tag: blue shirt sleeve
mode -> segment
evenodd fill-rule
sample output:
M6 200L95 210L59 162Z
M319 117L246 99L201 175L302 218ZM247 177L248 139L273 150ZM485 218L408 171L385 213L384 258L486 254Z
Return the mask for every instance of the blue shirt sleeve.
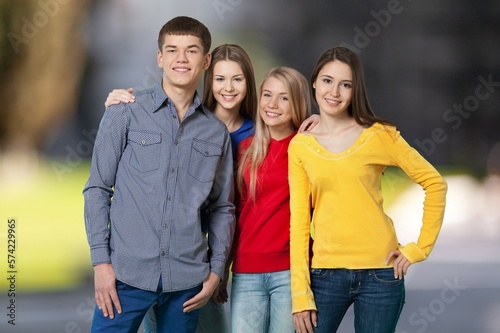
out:
M109 234L109 225L111 200L113 196L116 174L119 162L127 140L127 114L124 103L119 105L108 108L105 112L101 121L94 146L90 176L84 188L83 193L85 201L84 210L84 214L87 237L90 246L92 263L94 266L101 263L110 263Z

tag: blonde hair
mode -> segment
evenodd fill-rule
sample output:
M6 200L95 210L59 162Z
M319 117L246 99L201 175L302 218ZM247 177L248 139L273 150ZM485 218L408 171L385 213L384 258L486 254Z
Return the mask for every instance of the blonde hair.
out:
M293 127L297 130L305 119L311 115L311 98L307 79L301 73L294 69L289 67L276 67L268 71L263 80L260 86L259 93L261 99L264 84L270 78L274 78L283 83L287 92L291 110ZM244 172L250 170L249 196L254 202L256 193L259 185L258 175L258 171L268 152L268 148L271 140L269 129L261 117L259 112L257 112L255 131L251 144L243 153L238 165L237 182L238 188L241 193Z

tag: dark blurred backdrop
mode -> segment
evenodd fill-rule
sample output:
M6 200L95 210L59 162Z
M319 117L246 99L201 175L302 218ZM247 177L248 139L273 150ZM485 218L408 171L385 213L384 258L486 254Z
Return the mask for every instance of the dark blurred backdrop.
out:
M246 46L254 61L258 74L266 71L269 66L284 65L295 67L308 77L317 58L324 49L338 45L348 46L359 54L365 66L370 98L376 113L396 122L409 142L415 145L432 162L444 167L465 169L479 176L485 176L488 157L500 137L500 93L500 1L451 0L315 1L310 2L282 0L272 1L215 0L211 1L91 1L48 0L12 2L3 0L0 4L2 19L3 41L0 56L2 116L0 136L2 146L23 141L51 157L65 156L67 142L84 140L83 129L90 131L96 128L103 111L103 100L112 88L134 86L138 88L150 86L160 77L155 62L157 32L163 23L179 12L197 17L212 29L215 45L232 41Z
M445 175L449 185L445 220L439 240L429 260L412 268L407 280L408 302L401 317L398 333L423 332L500 333L500 141L500 0L380 0L372 1L350 0L277 0L273 1L255 0L0 0L0 269L0 319L0 332L87 332L93 309L92 271L84 227L82 189L88 176L90 155L107 94L114 88L147 88L160 80L161 74L156 65L156 40L159 29L168 20L177 15L193 16L206 24L212 32L214 46L224 43L238 43L248 51L254 64L258 83L270 67L283 65L295 67L308 78L319 55L328 48L339 45L350 47L358 53L364 65L370 100L376 113L395 122L408 142L415 147ZM397 227L399 238L414 241L420 225L422 195L396 173L388 173L385 179L386 202ZM8 282L1 274L7 274L6 258L7 222L16 219L17 250L18 326L7 325ZM441 296L451 283L457 285L454 302L444 303ZM351 313L341 331L352 332ZM422 311L431 311L427 318Z

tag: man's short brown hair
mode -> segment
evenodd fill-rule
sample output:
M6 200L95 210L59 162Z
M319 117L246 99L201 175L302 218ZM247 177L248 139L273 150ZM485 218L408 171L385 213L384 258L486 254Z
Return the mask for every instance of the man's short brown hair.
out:
M165 24L164 24L159 33L158 40L158 46L161 53L164 42L165 35L176 35L180 36L191 35L200 38L203 49L203 53L206 54L210 51L211 45L211 35L209 30L204 24L193 18L184 16L179 16L172 19Z

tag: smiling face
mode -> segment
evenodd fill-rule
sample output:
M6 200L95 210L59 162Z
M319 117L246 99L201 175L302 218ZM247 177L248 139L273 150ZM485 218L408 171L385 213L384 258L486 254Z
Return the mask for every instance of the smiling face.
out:
M347 114L347 110L352 100L352 72L350 66L343 62L337 60L326 63L319 72L317 77L313 84L315 91L315 96L320 112L335 116Z
M204 54L200 38L190 35L170 35L166 34L164 38L164 42L161 51L158 51L157 59L158 65L164 71L163 75L164 87L166 83L175 87L195 89L202 71L206 69L210 63L210 54Z
M217 62L214 66L213 72L212 93L219 106L227 110L238 112L247 92L247 83L241 67L238 63L234 61L223 60Z
M292 119L292 112L290 103L288 93L283 82L274 77L270 77L262 84L262 90L259 102L259 112L260 116L268 128L273 138L281 137L285 137L292 134L294 130Z

